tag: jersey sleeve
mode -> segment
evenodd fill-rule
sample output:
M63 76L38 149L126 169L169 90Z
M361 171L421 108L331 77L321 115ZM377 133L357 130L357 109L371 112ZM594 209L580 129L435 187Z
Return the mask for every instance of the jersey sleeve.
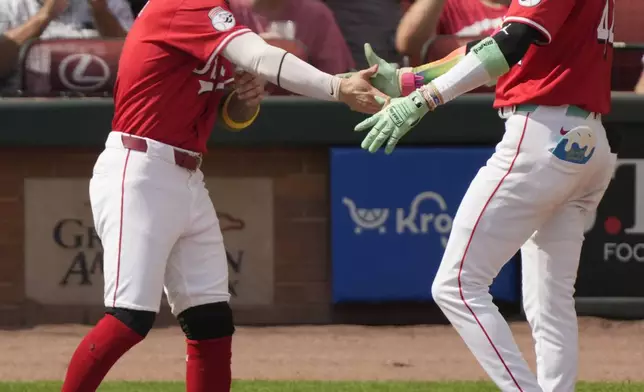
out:
M560 27L564 25L574 6L576 0L513 0L504 20L504 24L511 22L523 23L531 26L541 32L544 37L544 41L538 43L543 44L549 44L556 35Z
M223 64L223 74L222 76L224 88L230 85L234 82L234 79L236 71L236 67L231 62L224 58L223 60L222 58Z
M184 2L183 6L176 11L171 20L165 39L169 45L189 54L205 63L210 58L218 55L233 38L251 31L245 26L237 24L235 18L227 5L223 2L218 6L206 6L196 2Z

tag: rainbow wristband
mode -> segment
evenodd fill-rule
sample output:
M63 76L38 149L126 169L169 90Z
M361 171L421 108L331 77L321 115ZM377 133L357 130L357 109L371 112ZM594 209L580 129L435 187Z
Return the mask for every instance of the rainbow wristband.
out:
M260 109L260 105L257 106L257 110L250 119L244 122L236 122L229 116L228 111L228 107L231 100L235 92L233 91L225 100L223 105L222 112L222 119L228 128L235 130L241 130L246 128L252 124L258 116Z

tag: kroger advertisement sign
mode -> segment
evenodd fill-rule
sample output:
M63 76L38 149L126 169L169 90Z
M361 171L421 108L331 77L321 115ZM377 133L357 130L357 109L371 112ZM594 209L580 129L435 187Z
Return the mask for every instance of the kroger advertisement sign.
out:
M431 301L431 287L450 233L453 219L461 199L478 170L493 153L493 148L400 148L393 155L370 154L360 149L336 148L331 151L331 185L333 296L334 302L367 301ZM513 258L503 269L492 285L491 292L496 299L512 302L518 301L518 282L516 262Z

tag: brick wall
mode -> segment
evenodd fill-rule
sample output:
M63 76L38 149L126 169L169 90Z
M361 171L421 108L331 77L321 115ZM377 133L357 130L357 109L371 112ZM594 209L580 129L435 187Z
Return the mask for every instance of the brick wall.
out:
M274 236L275 242L274 301L271 307L251 308L236 311L237 322L241 324L304 323L327 323L331 321L330 287L328 172L328 155L325 149L270 149L232 148L212 151L205 160L203 170L206 176L225 177L271 177L274 181ZM42 323L93 323L102 315L101 307L64 306L43 306L31 303L25 298L24 275L24 198L23 181L25 177L90 177L93 164L100 150L74 150L0 149L0 326L21 326ZM157 324L162 325L172 322L169 312L164 308Z

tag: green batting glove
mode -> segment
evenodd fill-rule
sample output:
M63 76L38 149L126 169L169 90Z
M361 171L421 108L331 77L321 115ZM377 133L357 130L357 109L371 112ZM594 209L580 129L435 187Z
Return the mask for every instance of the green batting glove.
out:
M365 43L364 47L366 59L370 67L377 63L378 67L378 70L375 76L372 76L370 81L373 86L390 97L400 97L401 93L399 67L395 64L389 63L377 56L369 43ZM335 75L336 76L342 78L348 78L355 74L355 72L349 72Z
M391 154L399 140L413 128L430 110L427 102L420 92L417 90L406 97L392 99L389 104L377 113L362 122L355 127L354 131L362 131L372 128L361 144L362 148L372 153L376 152L386 141L385 154ZM380 103L384 103L383 99L379 97L375 97Z
M375 76L372 76L371 81L372 85L385 94L393 98L401 96L401 89L399 81L398 66L389 63L376 55L369 43L364 44L365 57L369 65L369 66L378 65L378 70Z

